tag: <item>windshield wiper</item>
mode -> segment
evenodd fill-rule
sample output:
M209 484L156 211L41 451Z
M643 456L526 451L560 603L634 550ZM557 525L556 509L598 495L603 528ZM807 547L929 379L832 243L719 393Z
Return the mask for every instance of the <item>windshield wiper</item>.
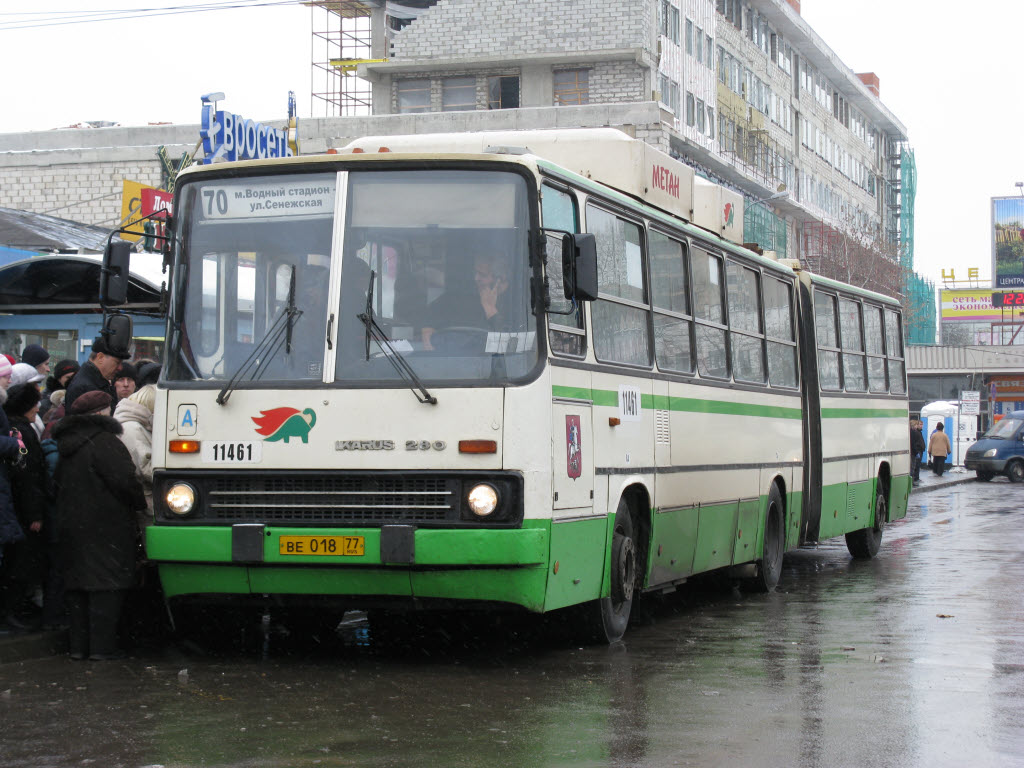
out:
M291 350L292 331L296 320L304 313L295 306L295 267L291 264L291 273L287 303L261 340L218 394L216 401L219 405L225 405L237 382L252 369L250 380L254 381L260 378L268 365L283 343L287 345L286 352L290 354ZM265 351L266 355L261 360L260 357Z
M376 273L371 270L367 292L367 298L364 312L357 315L358 319L363 323L366 329L365 344L365 352L366 360L370 359L371 340L377 343L382 349L386 357L398 373L407 383L419 402L433 405L437 404L437 399L428 392L412 368L398 350L394 347L384 331L380 328L375 319L372 306L374 281Z

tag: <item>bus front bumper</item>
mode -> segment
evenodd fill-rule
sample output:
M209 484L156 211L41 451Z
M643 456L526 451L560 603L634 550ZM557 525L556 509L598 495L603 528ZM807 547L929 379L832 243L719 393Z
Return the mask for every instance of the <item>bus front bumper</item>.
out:
M353 598L362 596L449 599L511 603L533 611L543 610L546 589L549 537L547 524L517 529L417 529L405 526L351 529L292 528L257 525L231 526L150 526L146 533L147 556L158 564L162 588L167 598L191 595L238 594L325 595ZM338 553L344 542L352 554L330 554L332 540Z

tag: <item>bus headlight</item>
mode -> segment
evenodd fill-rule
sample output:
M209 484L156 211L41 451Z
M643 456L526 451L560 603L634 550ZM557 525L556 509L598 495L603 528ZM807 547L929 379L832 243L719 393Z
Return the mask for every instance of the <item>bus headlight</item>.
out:
M196 499L196 491L191 485L184 483L177 483L170 487L166 493L165 498L168 508L173 514L180 516L185 516L191 513L195 507Z
M499 496L497 491L493 485L482 483L473 487L470 491L467 497L468 506L475 515L482 518L490 515L497 509L499 501Z
M983 456L987 458L993 457L997 454L997 449L993 448L986 451L983 455Z

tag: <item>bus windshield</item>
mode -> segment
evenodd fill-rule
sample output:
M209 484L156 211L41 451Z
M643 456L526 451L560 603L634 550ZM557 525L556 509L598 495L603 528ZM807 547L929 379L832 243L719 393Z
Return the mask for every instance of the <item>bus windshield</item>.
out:
M237 388L254 382L331 383L353 386L402 386L406 383L388 357L399 354L424 383L506 383L526 378L538 363L537 321L531 311L528 242L530 221L525 179L520 174L479 170L384 170L233 178L192 182L181 191L181 253L175 275L168 370L170 380L227 381L243 370ZM386 341L371 340L369 321L382 331Z

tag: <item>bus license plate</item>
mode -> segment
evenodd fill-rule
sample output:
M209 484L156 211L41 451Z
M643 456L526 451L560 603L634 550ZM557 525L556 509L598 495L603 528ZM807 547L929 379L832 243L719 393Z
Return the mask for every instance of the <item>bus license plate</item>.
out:
M281 535L279 539L279 555L342 556L364 556L364 536L311 536L307 535L287 536Z
M232 463L237 464L260 463L262 459L262 441L201 441L201 460L205 463Z

